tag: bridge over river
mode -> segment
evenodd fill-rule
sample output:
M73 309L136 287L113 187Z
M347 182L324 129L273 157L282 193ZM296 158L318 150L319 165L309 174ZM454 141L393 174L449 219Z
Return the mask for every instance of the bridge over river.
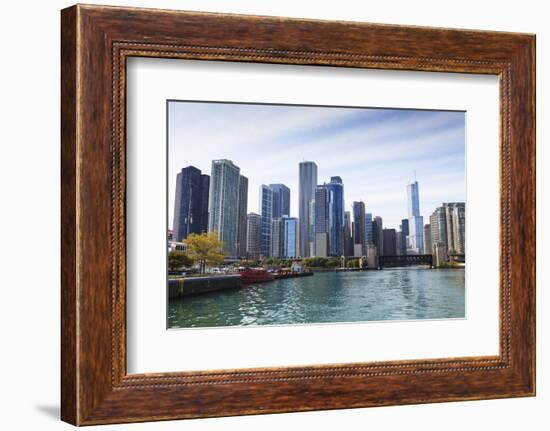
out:
M426 265L433 269L433 258L431 254L421 254L417 255L406 255L384 256L379 256L379 268L392 267L398 267L413 266Z

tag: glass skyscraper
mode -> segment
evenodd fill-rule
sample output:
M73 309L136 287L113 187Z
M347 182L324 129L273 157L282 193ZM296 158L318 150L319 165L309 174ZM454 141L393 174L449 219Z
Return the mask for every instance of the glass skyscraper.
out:
M372 213L366 213L365 216L365 236L366 244L369 245L373 245L374 243L373 222L373 220Z
M179 242L186 238L191 233L202 233L207 231L208 227L208 205L210 176L201 173L201 170L193 166L189 166L184 168L177 174L173 226L173 236L174 240Z
M248 190L248 178L240 174L239 189L239 203L238 214L237 253L238 258L245 258L247 250L247 224Z
M328 254L331 256L342 256L344 253L344 186L342 180L339 176L333 176L328 184L324 185L327 189L328 199L328 225L329 241Z
M209 232L217 232L221 241L223 242L226 257L236 258L238 254L237 245L239 207L238 203L239 199L240 173L239 167L233 164L231 160L223 159L212 161L210 184L208 212L209 212L208 229Z
M267 185L261 185L260 190L259 203L261 219L260 240L260 253L261 257L269 257L271 254L272 228L273 210L273 192Z
M290 189L286 185L282 184L270 184L269 187L273 193L273 218L280 218L284 216L290 216Z
M288 258L294 258L298 257L298 219L291 217L282 217L284 231L283 238L283 257Z
M311 255L311 246L314 240L313 218L311 212L315 196L315 191L317 184L317 166L314 162L308 161L304 161L299 164L299 235L300 239L299 244L299 250L302 257L307 257Z
M408 209L409 229L407 254L423 254L424 250L423 243L423 231L424 227L423 218L420 214L419 197L419 189L418 182L416 181L408 185L407 186L407 197Z

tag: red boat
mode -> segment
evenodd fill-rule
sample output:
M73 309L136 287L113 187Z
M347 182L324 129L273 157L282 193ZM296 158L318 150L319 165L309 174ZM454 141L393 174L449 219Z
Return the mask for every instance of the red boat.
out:
M264 282L271 281L275 279L274 273L268 271L262 268L245 268L238 271L241 276L242 282L243 285L256 283L260 282Z

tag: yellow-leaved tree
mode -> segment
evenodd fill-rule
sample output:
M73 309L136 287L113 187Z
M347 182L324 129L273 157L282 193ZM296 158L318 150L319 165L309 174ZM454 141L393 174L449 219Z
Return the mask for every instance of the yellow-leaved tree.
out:
M206 265L214 265L223 263L225 254L223 250L223 243L219 238L217 232L210 232L206 233L200 234L191 233L183 242L186 247L186 253L191 259L199 264L201 273L204 273Z

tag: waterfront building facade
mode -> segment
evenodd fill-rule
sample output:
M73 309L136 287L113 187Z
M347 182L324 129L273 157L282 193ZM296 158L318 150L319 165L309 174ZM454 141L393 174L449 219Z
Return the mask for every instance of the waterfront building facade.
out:
M272 225L273 191L266 185L260 185L259 205L261 218L260 243L260 256L263 258L271 256Z
M238 212L237 253L238 258L245 258L247 254L247 221L248 199L248 178L240 174L239 187L239 205Z
M378 268L379 261L378 260L378 253L376 245L372 244L368 244L367 247L367 255L366 253L367 261L367 268L373 269Z
M311 255L312 245L314 242L314 221L312 215L312 211L314 203L316 186L317 186L317 166L314 162L308 161L304 161L299 164L299 221L300 225L299 230L300 239L299 243L299 247L302 257L308 257Z
M238 201L239 197L240 175L240 168L234 164L231 160L222 159L212 161L209 195L208 214L208 231L217 233L224 246L224 251L227 258L236 258L238 254L237 249L238 220L239 210Z
M448 262L448 258L447 249L445 243L441 242L433 242L432 249L433 261L433 265L436 267L442 266Z
M256 260L260 258L260 243L261 221L261 215L256 213L249 213L247 217L247 258Z
M202 173L199 169L193 166L184 167L178 174L177 173L173 225L173 239L178 242L184 240L191 233L196 233L198 234L206 232L208 228L208 218L209 190L210 176Z
M407 254L422 254L424 249L423 244L423 231L424 227L423 218L420 214L419 195L419 188L418 183L416 180L415 182L407 185L407 197L408 209L409 229L409 233L407 241Z

